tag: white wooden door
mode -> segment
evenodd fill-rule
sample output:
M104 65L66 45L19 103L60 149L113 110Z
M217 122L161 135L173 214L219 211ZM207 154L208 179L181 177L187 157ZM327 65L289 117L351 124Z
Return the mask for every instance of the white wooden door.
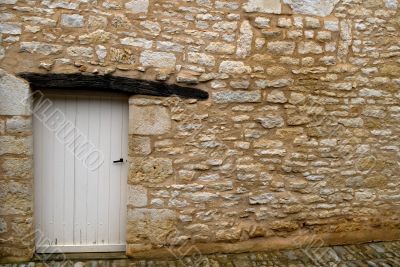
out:
M98 93L92 93L93 96L71 96L65 95L51 96L47 95L43 98L35 101L34 120L34 160L35 202L36 248L38 253L87 252L100 252L125 251L126 201L128 133L128 102L126 98L106 96L96 96ZM43 99L50 99L51 106L47 105L48 101ZM113 162L123 158L123 162Z

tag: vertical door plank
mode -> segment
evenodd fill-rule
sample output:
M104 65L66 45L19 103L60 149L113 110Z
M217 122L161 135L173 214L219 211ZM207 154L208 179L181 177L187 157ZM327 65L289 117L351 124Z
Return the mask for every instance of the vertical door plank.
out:
M101 100L100 113L100 131L99 150L103 152L104 158L104 163L99 167L99 172L98 197L97 195L98 203L98 217L97 244L108 244L108 230L109 226L108 222L109 212L109 183L111 158L110 154L111 148L110 140L111 124L111 103L104 98Z
M88 229L87 236L88 236L87 243L89 245L93 245L97 244L97 227L98 223L97 218L98 206L97 208L98 202L97 198L98 196L99 170L98 168L92 170L93 166L89 166L91 167L88 171L88 195L87 193L88 200L87 204L88 208L87 213L87 225ZM93 146L90 152L97 151L99 146L100 130L100 107L101 101L97 98L92 97L89 101L89 127L88 138L90 142ZM90 164L90 157L87 158L87 163Z
M47 240L43 241L49 245L54 245L55 242L54 235L53 200L54 196L54 183L53 179L54 175L54 145L55 141L53 133L50 130L46 125L46 117L42 122L43 124L43 141L42 145L44 149L43 154L43 175L44 191L42 195L43 197L43 214L45 219L44 223L46 235L46 239ZM45 113L47 117L54 110L54 106L51 106Z
M78 245L87 244L87 223L86 219L87 211L87 195L88 191L87 182L87 177L88 171L82 160L85 153L87 153L87 142L86 144L88 128L88 116L89 108L85 99L77 98L76 130L77 134L75 140L75 148L74 152L75 160L75 206L74 204L75 213L74 244Z
M75 181L74 177L75 173L75 162L74 158L73 151L69 149L73 143L75 136L75 130L76 112L77 106L76 97L66 97L66 110L65 112L67 124L65 126L63 130L64 147L65 167L64 193L63 198L63 225L64 245L74 245L74 199Z
M120 186L121 168L124 163L112 163L110 170L110 195L109 204L112 208L110 209L109 220L109 234L110 238L109 242L112 244L119 244L120 224L120 213L119 209L120 197ZM110 142L111 144L111 152L112 160L117 160L123 157L121 149L122 146L121 133L123 117L122 116L122 107L120 101L115 101L115 99L112 103L112 118Z
M64 185L65 177L65 161L64 146L63 141L57 131L61 131L59 123L62 119L61 114L65 114L65 108L66 102L64 97L58 97L53 100L55 106L55 110L59 110L56 114L57 118L54 118L58 125L54 125L52 134L54 137L54 170L52 179L54 182L54 192L55 192L53 201L54 205L53 207L54 219L54 237L56 245L63 244L63 212L62 208L64 204L64 198L63 198L65 183Z

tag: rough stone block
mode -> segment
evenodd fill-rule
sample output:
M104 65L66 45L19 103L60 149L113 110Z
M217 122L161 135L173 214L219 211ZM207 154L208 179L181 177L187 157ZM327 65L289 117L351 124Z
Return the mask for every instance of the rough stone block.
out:
M171 120L170 115L167 108L160 106L142 106L130 105L129 110L129 121L130 119L129 128L129 134L146 135L158 135L166 133L171 129Z
M148 67L167 68L171 69L175 68L176 60L176 59L175 55L171 53L161 52L160 52L145 51L141 53L140 58L140 62L143 66Z
M127 193L128 199L128 205L132 205L134 207L142 207L146 206L148 202L147 195L147 189L142 186L138 185L128 185L128 189Z
M251 67L245 65L243 62L239 61L222 61L219 67L219 71L223 73L232 74L239 74L250 73L251 71Z
M287 99L285 95L282 91L278 90L273 90L268 94L267 99L267 101L273 103L286 103L287 101Z
M23 80L16 77L0 69L0 115L31 115L31 103L24 100L29 98L30 91L28 83Z
M3 181L0 185L0 200L2 204L0 207L0 216L9 215L26 215L30 214L33 210L33 187L31 183L26 183L18 182L11 180L9 181Z
M248 103L261 102L261 95L260 91L255 91L251 92L245 91L225 91L221 92L217 92L212 94L212 99L217 103Z
M32 147L32 136L17 137L15 136L0 136L0 155L8 154L25 155L32 155L33 150Z
M256 119L264 128L269 129L278 127L282 127L284 125L284 121L282 117L278 115L267 115Z
M13 116L15 117L8 118L6 122L6 132L9 133L19 133L17 134L24 133L30 133L32 130L32 121L31 117L25 118L27 117Z
M127 243L137 243L141 244L145 243L150 242L155 245L164 245L168 244L168 239L169 235L174 234L177 221L177 214L173 210L163 209L152 209L139 208L135 209L130 209L128 212L127 239Z
M137 13L147 13L148 11L149 4L149 0L133 0L126 3L125 6L128 10L136 14Z
M93 48L89 47L77 46L72 46L67 48L67 54L72 57L84 57L89 58L93 57L94 53L93 52Z
M281 12L281 4L280 0L249 0L243 5L243 9L247 12L256 12L267 13L280 14Z
M284 3L289 5L295 13L302 14L321 16L326 16L330 15L333 10L335 6L340 0L283 0Z
M208 66L211 67L215 65L215 59L214 57L203 53L189 52L188 55L188 62L191 63Z
M275 198L273 194L271 193L266 193L258 195L253 195L249 196L249 202L251 205L258 204L264 204L271 203Z
M126 38L124 38L120 40L121 44L126 45L143 48L148 49L149 49L152 47L153 43L153 41L142 38L124 37Z
M37 53L45 55L50 55L57 54L61 53L61 52L63 48L61 45L56 45L48 43L38 42L21 42L20 45L20 52Z
M11 5L15 4L18 0L0 0L0 4L10 4Z
M2 218L0 218L0 234L7 232L7 225L6 221Z
M61 17L61 25L65 27L75 28L84 26L84 18L82 15L76 14L62 14Z
M323 50L322 46L312 41L308 41L306 42L300 42L299 45L298 52L301 54L310 54L308 53L315 54L320 54L324 51Z
M0 23L0 33L4 34L8 34L17 35L21 34L21 26L20 24L10 23Z
M167 158L154 158L150 157L146 158L136 157L130 158L129 181L130 183L135 184L146 182L151 183L162 183L173 174L172 160Z
M3 175L9 177L19 177L23 178L28 177L28 178L32 176L33 168L33 162L31 158L5 158L1 166L1 170Z
M295 44L294 42L280 41L275 41L273 42L269 42L267 45L268 50L272 53L275 54L285 55L289 55L293 54L295 48Z
M132 136L132 134L129 138L129 155L147 155L151 153L151 144L150 139L149 137L139 136Z
M241 24L240 31L240 35L237 44L237 48L236 55L240 58L244 58L250 54L253 37L253 33L252 28L248 20L246 20Z

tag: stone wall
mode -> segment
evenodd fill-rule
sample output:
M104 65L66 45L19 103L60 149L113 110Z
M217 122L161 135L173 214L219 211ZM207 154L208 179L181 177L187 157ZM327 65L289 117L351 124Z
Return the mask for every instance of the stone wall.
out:
M247 0L226 1L210 0L179 0L51 1L0 0L1 66L12 73L27 71L34 72L109 74L188 85L209 91L211 99L203 101L134 96L130 99L130 169L128 191L128 255L168 246L194 244L204 252L248 250L294 246L312 242L317 237L325 243L343 243L382 239L399 238L399 159L400 77L400 15L397 0L337 0L333 1L315 0Z
M29 260L33 253L34 240L33 235L33 165L32 156L33 152L32 141L32 122L31 109L29 103L25 101L29 95L29 87L27 83L1 70L0 71L0 204L0 259L7 257L9 261L14 259L25 260Z

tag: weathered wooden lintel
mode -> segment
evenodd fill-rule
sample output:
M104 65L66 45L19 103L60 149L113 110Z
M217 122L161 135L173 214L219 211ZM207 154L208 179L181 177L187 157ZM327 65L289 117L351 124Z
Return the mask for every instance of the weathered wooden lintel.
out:
M133 95L137 94L141 95L164 96L171 96L175 95L184 98L190 98L203 100L208 99L209 95L207 92L196 88L186 87L155 81L150 81L110 75L102 75L82 74L78 73L74 74L60 74L50 73L46 74L25 72L23 73L19 73L18 76L28 81L33 89L56 89L79 90L87 90L108 91L121 92Z

